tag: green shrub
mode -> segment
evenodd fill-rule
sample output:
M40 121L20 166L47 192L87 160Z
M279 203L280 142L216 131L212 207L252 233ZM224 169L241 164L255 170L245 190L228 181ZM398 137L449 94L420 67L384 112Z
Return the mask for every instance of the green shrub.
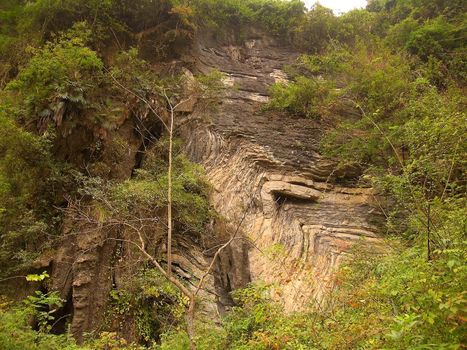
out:
M144 268L138 272L136 276L126 281L117 289L113 289L110 293L110 297L109 308L106 313L106 323L110 326L112 331L122 331L127 325L129 318L134 320L136 333L135 335L141 344L145 344L150 347L155 345L162 333L169 332L183 324L183 317L185 313L187 301L177 288L163 276L155 268ZM116 330L114 324L119 324Z
M207 222L213 214L207 198L210 188L204 177L204 172L200 166L190 162L185 155L181 154L174 159L172 190L174 214L174 219L183 227L193 232L203 233ZM168 187L167 166L166 161L155 148L153 155L157 155L157 159L149 156L144 169L140 170L137 177L111 187L111 201L116 204L120 214L130 213L136 210L149 210L165 208L167 204L167 191ZM166 145L162 142L157 150L164 150Z
M65 335L53 335L49 333L50 325L54 320L53 313L53 309L61 304L61 300L56 293L44 294L40 292L36 292L36 294L27 298L23 304L13 305L3 301L0 305L0 348L11 350L89 350L89 349L77 346L69 336ZM38 317L40 331L36 331L31 328L31 321L32 317Z
M61 102L66 101L78 108L83 108L88 103L87 98L89 91L97 87L95 76L101 72L103 64L95 52L85 46L90 34L85 24L76 24L72 30L62 35L55 41L47 43L42 49L33 51L33 57L25 68L21 70L16 79L8 84L6 89L17 92L15 98L21 101L20 105L24 107L24 115L30 118L51 117L58 111Z
M411 248L397 247L392 242L393 249L386 257L376 256L368 252L357 253L357 260L344 267L340 278L341 288L335 297L335 305L329 312L334 322L324 323L324 332L319 335L328 345L329 349L335 348L396 349L406 348L415 349L459 349L465 329L463 319L466 309L465 294L462 281L465 277L465 245L461 244L445 250L439 250L433 260L428 263L426 259L425 246L421 243Z
M50 150L50 141L45 137L39 137L20 128L7 115L9 109L0 110L0 237L1 243L0 264L3 275L15 272L28 266L40 252L46 236L55 236L61 215L54 206L63 201L60 195L66 179L66 175L62 167L53 160Z
M328 114L329 105L333 95L338 95L333 89L332 83L315 78L298 77L293 83L287 84L282 83L276 84L271 88L272 98L269 104L269 108L279 109L284 110L296 115L305 116L318 119L322 116Z
M447 50L452 49L455 44L456 39L451 36L451 34L455 29L454 25L447 22L443 17L440 17L435 20L427 22L422 26L411 33L407 41L406 46L409 52L415 54L424 60L426 60L431 56L438 57Z
M197 0L193 1L180 1L174 2L192 7L194 11L194 20L200 23L201 26L207 27L222 32L229 30L241 28L246 25L253 25L265 28L272 34L283 36L287 35L290 30L304 14L305 7L302 1L298 0L287 1L283 0L226 0L222 1L214 0Z
M331 10L316 3L311 10L306 13L306 14L293 30L293 43L299 48L310 53L318 53L325 49L328 44L330 39L334 36L335 27L337 23L337 19L333 14Z

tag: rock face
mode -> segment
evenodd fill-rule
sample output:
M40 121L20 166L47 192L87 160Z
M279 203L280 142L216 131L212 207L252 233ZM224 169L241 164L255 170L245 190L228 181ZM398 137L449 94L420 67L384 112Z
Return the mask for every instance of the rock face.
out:
M218 40L199 38L190 54L175 64L183 67L189 79L191 74L188 70L206 73L215 68L223 72L226 89L216 106L208 108L195 97L180 105L178 111L186 116L186 122L179 128L180 136L185 140L187 153L192 160L203 165L214 188L211 200L216 210L230 221L230 227L223 231L240 234L221 255L212 274L208 279L202 296L206 301L202 309L212 317L232 305L231 291L245 286L252 281L264 281L272 284L275 298L283 303L287 311L299 310L314 300L323 300L326 290L332 287L331 276L354 243L362 239L372 244L378 241L376 233L380 216L374 207L372 189L345 186L336 179L353 175L336 171L333 163L321 157L317 150L322 127L315 121L263 110L269 98L269 88L274 82L287 82L284 66L293 62L299 54L264 33L253 34L239 44L234 40L219 44ZM52 286L68 301L62 315L71 314L71 330L78 340L82 340L83 333L96 330L102 322L110 290L118 287L127 276L132 276L144 260L121 240L131 240L130 232L117 232L105 227L83 227L71 222L64 226L66 235L55 257L47 261L52 271ZM201 240L177 234L174 238L174 271L193 286L210 263L212 255ZM99 166L120 181L130 177L134 168L143 161L141 151L145 141L134 131L137 122L128 116L115 129L109 141L125 139L128 149L121 151L125 158L113 160L114 168L105 162ZM150 251L163 261L165 255L164 229L160 227L147 232ZM212 234L214 243L223 243L229 238L213 225ZM121 332L132 332L129 326Z
M268 282L275 286L275 296L290 311L301 309L314 299L322 300L326 290L332 287L331 279L333 272L348 252L352 244L358 241L377 242L379 214L373 204L372 189L345 187L337 184L333 163L322 158L317 151L321 128L316 122L264 110L270 84L287 81L284 66L293 62L297 56L294 51L263 34L252 36L239 45L221 45L207 41L198 44L196 56L197 68L205 72L216 68L225 74L226 92L215 110L195 109L193 115L198 122L194 125L186 126L183 132L190 157L205 166L210 181L214 187L212 202L216 209L235 225L241 224L241 230L250 243L233 246L233 266L245 266L230 277L234 286L241 286L250 279Z

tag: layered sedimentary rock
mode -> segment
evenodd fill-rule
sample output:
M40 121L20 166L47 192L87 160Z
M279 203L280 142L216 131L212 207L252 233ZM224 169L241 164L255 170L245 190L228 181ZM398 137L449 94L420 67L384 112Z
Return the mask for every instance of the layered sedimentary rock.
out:
M331 276L354 242L364 240L369 243L376 243L380 216L374 205L372 189L351 187L336 184L336 178L354 174L337 173L334 164L319 155L318 145L322 127L315 121L265 110L271 84L288 80L283 68L297 58L295 51L264 35L254 35L238 45L221 45L207 40L199 44L195 62L199 70L206 72L216 68L225 74L226 91L215 109L206 111L203 107L195 108L192 115L197 122L185 128L183 133L190 157L205 166L210 181L214 187L212 202L215 208L235 226L239 224L248 244L236 245L232 248L243 261L235 261L236 265L244 265L248 269L238 269L230 279L234 281L259 280L271 283L275 287L275 297L283 302L287 310L298 310L313 300L322 300L326 290L332 287Z

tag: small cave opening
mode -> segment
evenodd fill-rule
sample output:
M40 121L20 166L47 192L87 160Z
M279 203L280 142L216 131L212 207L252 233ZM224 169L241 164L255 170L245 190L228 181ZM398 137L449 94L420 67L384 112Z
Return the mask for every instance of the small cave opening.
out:
M282 192L273 192L272 195L273 195L273 199L278 209L282 208L285 204L297 204L295 205L314 203L316 202L316 200L312 198L306 198L295 196L291 194Z
M132 170L132 178L136 175L137 170L142 168L146 152L162 135L164 131L163 124L159 121L155 122L150 125L146 125L142 122L139 121L135 128L135 132L141 137L142 141L135 156L135 164Z
M51 333L56 334L64 334L67 332L69 323L73 316L73 304L72 287L69 292L62 307L58 309L55 313L53 313L54 318L51 322Z
M273 193L274 202L275 202L277 207L279 208L283 206L287 201L288 198L285 196L279 193Z
M31 318L30 323L31 328L36 331L40 331L42 327L46 326L49 327L49 332L52 334L58 335L67 333L68 329L68 325L73 316L73 301L71 288L63 303L49 304L49 301L44 299L44 297L48 299L52 292L46 288L43 284L37 291L37 294L31 301L37 313L34 317ZM47 318L39 316L41 313L44 315L48 314Z
M219 260L218 265L214 272L214 283L216 296L216 301L217 309L220 315L223 315L233 307L236 305L231 293L234 290L232 286L231 278L229 274L228 267L223 265Z

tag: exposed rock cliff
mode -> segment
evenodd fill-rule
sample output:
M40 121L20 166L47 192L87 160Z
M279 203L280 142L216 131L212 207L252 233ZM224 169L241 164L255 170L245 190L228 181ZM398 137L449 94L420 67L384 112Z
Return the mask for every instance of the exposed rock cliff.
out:
M173 65L186 67L194 72L207 72L215 68L225 73L224 83L227 88L215 108L207 108L194 97L179 109L188 121L180 127L180 136L185 140L187 153L192 160L203 165L214 188L211 200L216 210L230 221L230 231L240 226L241 236L223 253L205 286L203 310L213 315L233 304L228 292L245 286L251 281L263 281L275 284L275 295L290 311L300 309L313 300L321 300L330 283L332 274L353 243L363 238L369 242L375 242L379 215L372 203L372 189L348 187L338 184L337 179L353 175L335 171L333 163L321 157L317 151L321 127L314 120L295 118L262 109L268 100L268 87L275 82L288 80L283 67L293 62L299 54L263 33L252 34L240 43L231 44L205 38L198 40L191 53ZM43 264L51 264L54 289L59 290L68 303L62 313L72 315L72 333L81 340L83 333L97 329L103 317L110 289L117 287L141 262L141 258L130 246L118 240L127 238L128 232L116 232L108 227L84 227L70 221L66 226L67 235L56 256ZM214 224L211 243L201 242L198 237L175 235L174 260L176 273L191 284L196 282L210 261L213 252L205 249L214 243L226 241ZM139 120L127 115L104 142L104 148L115 138L126 138L128 147L122 159L112 160L113 167L103 161L106 168L117 179L128 178L144 157L140 151L145 141L135 131ZM150 251L163 260L165 251L163 227L146 234L151 244ZM131 337L131 329L126 328L121 331Z
M277 298L281 299L288 310L298 310L314 299L321 299L325 290L331 287L330 281L332 274L353 243L362 239L372 243L378 240L376 233L379 214L374 205L372 189L347 187L336 184L338 174L333 163L321 157L317 151L321 128L314 120L293 118L262 109L267 101L269 86L275 82L287 80L283 67L293 62L297 55L294 51L263 34L252 36L239 45L219 45L214 42L199 43L196 61L201 70L218 69L227 75L226 85L234 88L228 89L216 111L207 113L202 109L193 112L197 119L196 127L186 127L184 134L190 156L205 166L209 178L215 189L211 201L219 212L229 218L234 225L247 213L241 229L251 243L235 245L233 249L242 261L232 261L232 267L244 266L231 272L229 279L234 287L249 279L270 282L277 286Z

